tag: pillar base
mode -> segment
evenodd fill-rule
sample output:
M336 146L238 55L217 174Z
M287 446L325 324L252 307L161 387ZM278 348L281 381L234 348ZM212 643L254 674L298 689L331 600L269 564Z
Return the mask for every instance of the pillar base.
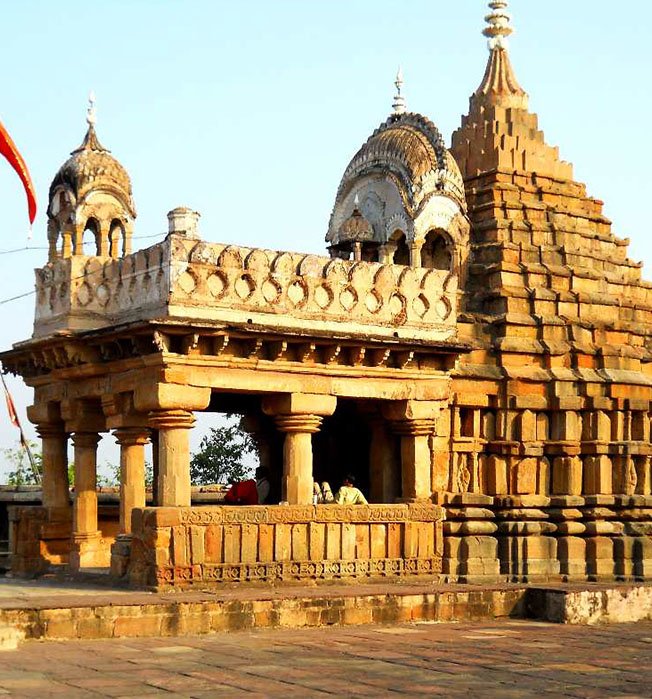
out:
M100 531L81 534L75 532L72 537L69 561L69 566L71 570L79 570L80 568L93 567L97 568L110 566L110 552L101 536Z

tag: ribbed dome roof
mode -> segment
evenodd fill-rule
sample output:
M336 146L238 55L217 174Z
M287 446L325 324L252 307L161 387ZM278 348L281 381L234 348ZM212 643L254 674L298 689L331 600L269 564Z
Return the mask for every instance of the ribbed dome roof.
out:
M81 146L73 151L70 158L64 163L55 176L50 187L49 193L51 201L56 188L61 185L69 187L79 203L90 189L103 189L111 192L121 199L133 217L136 215L130 178L125 168L99 142L94 128L91 123Z
M425 196L434 192L449 196L466 209L463 181L457 164L446 148L441 134L435 125L424 116L414 113L392 114L377 130L376 130L351 161L344 174L338 193L338 199L346 190L349 182L363 174L376 170L393 173L402 183L409 207L416 208Z

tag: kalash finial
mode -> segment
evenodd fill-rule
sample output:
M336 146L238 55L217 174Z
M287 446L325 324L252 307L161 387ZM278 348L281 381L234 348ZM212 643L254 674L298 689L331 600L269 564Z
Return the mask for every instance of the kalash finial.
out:
M511 21L511 15L507 10L508 4L507 0L493 0L488 4L492 11L484 18L488 25L482 32L489 39L488 44L489 50L498 49L508 49L508 37L515 31L510 23Z
M95 104L96 102L96 98L95 94L92 90L89 94L88 101L88 105L86 121L90 127L94 127L97 122L97 113Z
M401 67L399 66L395 82L395 85L397 89L397 93L394 98L394 101L392 105L395 114L402 114L406 112L406 99L402 93L403 79L403 73Z
M96 99L94 92L90 91L88 99L88 105L86 119L88 127L85 137L81 145L71 153L76 153L87 150L109 152L100 143L96 135L95 126L97 122Z

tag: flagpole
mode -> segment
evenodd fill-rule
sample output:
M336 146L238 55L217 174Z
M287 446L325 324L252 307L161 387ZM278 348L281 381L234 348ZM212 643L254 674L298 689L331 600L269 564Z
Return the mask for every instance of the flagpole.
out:
M38 470L33 454L25 437L22 426L19 419L10 393L4 377L4 374L0 373L0 376L4 390L8 410L11 423L19 429L21 445L27 454L34 477L37 484L41 485L41 476Z

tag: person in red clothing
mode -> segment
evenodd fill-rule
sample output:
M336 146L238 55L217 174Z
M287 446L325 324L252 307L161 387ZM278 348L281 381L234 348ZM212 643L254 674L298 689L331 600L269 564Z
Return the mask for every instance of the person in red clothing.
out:
M227 492L224 501L226 505L258 505L258 493L255 479L247 480L233 483Z

